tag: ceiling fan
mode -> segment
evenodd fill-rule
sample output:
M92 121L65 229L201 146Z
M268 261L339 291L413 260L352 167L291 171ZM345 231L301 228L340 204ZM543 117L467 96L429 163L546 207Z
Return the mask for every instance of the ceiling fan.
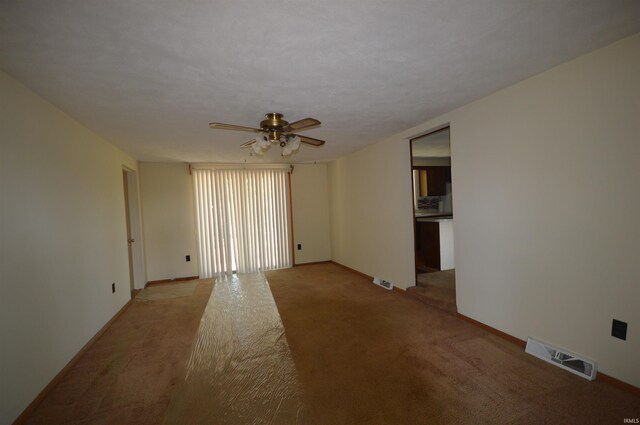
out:
M279 144L282 148L282 155L287 156L298 150L301 142L313 146L322 146L326 141L296 134L295 132L307 130L322 125L319 120L312 118L307 118L291 123L283 119L283 114L274 112L265 114L265 119L260 122L260 128L255 128L223 123L210 123L209 127L213 129L217 129L252 132L259 134L256 137L242 144L241 147L252 147L255 153L260 155L273 144Z

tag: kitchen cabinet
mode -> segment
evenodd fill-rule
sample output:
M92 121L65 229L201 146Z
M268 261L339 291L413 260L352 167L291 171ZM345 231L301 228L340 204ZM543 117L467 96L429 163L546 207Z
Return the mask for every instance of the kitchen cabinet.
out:
M420 197L431 196L442 196L446 195L446 183L451 181L451 166L426 166L424 167L415 167L414 170L417 170L419 178L418 181L419 188L418 193Z
M453 239L453 218L439 218L418 218L416 221L416 251L425 266L438 270L448 270L454 268Z
M446 184L449 179L449 182L451 177L447 178L447 169L450 177L450 167L432 167L427 170L427 190L428 196L442 196L446 195Z

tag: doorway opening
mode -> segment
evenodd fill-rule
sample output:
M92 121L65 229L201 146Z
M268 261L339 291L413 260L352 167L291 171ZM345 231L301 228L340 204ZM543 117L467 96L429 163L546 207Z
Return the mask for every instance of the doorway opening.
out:
M411 140L412 187L413 193L415 262L416 286L410 289L412 295L425 303L452 313L457 313L455 283L455 267L453 235L454 229L454 215L452 199L452 184L450 138L450 128L446 127Z
M123 176L124 198L128 254L130 288L132 298L144 287L145 279L142 260L143 256L141 244L141 238L140 213L138 197L137 172L126 168L122 169Z

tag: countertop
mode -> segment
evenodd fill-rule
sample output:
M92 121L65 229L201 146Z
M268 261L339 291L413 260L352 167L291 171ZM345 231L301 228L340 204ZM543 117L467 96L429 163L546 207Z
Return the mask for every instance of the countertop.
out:
M424 221L424 219L432 219L437 218L452 219L453 217L452 212L444 212L424 210L415 210L415 217L417 220ZM433 220L428 220L431 221Z
M454 220L452 215L448 215L446 216L434 216L428 217L430 216L420 217L416 217L417 222L443 222L450 221Z

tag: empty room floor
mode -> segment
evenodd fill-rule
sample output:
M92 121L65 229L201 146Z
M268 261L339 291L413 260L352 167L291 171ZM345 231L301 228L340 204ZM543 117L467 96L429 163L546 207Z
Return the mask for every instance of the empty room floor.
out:
M263 397L271 406L273 393L278 394L301 414L288 423L339 424L511 424L566 423L587 424L623 423L624 418L640 418L640 399L601 382L588 381L525 354L522 349L452 315L400 293L379 288L361 276L328 262L265 273L269 285L254 276L240 283L262 285L257 310L270 321L255 320L244 305L246 298L237 289L238 282L204 280L172 292L173 298L142 292L31 415L28 424L58 424L279 423L275 414L283 407L276 403L273 412L262 411L249 422L240 419L248 394L254 401ZM248 374L247 362L230 362L226 373L250 376L249 384L224 391L212 381L194 380L189 371L204 375L218 373L213 369L219 356L232 356L236 350L253 350L260 346L259 356L247 356L255 366L255 358L285 358L287 379L278 380L279 374L265 374L274 384L263 386L260 368ZM181 413L184 400L192 400L191 391L206 402L218 403L223 396L229 401L215 412L193 406ZM232 335L221 343L202 344L202 335L214 333ZM246 328L244 320L262 323L267 332L239 332ZM236 327L240 335L219 324L221 320ZM280 361L264 366L269 371Z

